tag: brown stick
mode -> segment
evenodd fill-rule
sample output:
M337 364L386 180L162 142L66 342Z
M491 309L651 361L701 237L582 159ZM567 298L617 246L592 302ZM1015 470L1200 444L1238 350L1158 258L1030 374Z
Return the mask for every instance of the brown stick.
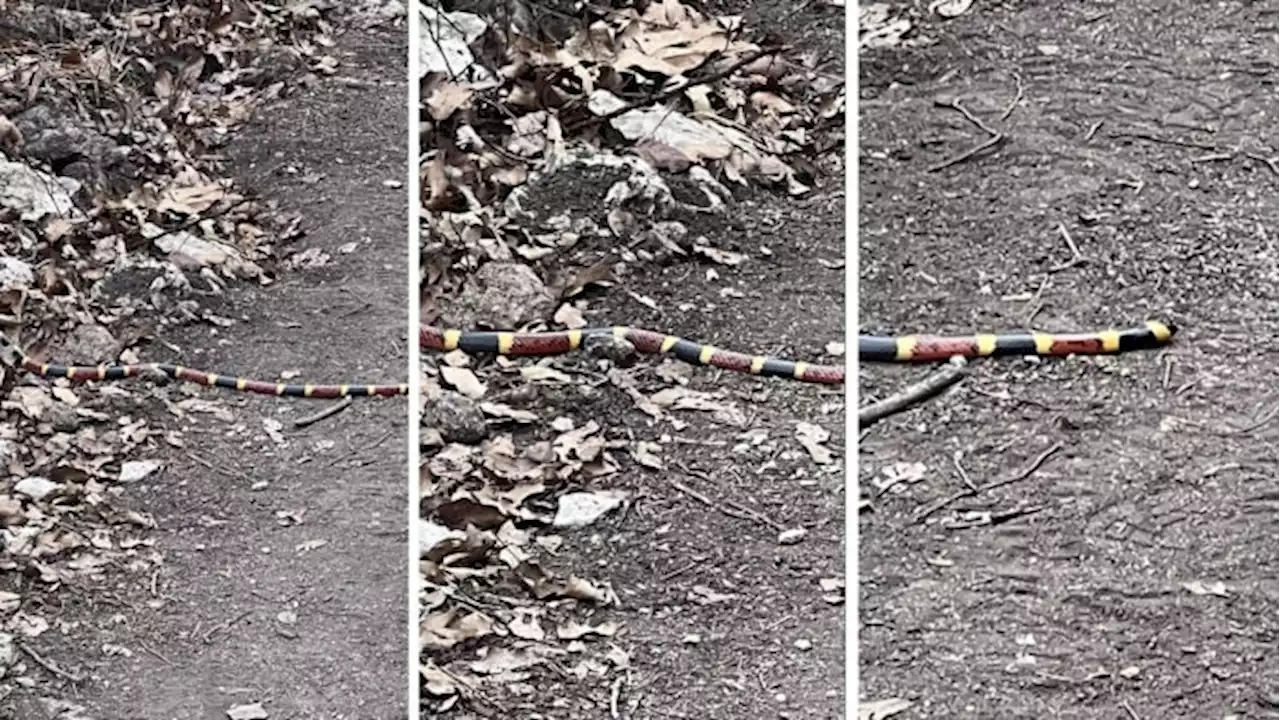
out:
M780 532L784 529L782 525L760 513L727 499L722 503L716 503L706 496L678 481L668 479L669 483L672 487L707 506L718 510L727 515L760 523ZM692 477L700 477L696 472L681 468Z
M968 366L963 358L953 358L952 364L932 374L924 379L885 399L860 409L858 413L859 428L866 428L887 417L902 412L911 407L934 397L962 380L967 373Z
M344 410L352 404L354 400L352 396L347 396L341 401L310 415L295 420L293 424L295 428L302 428L323 420Z
M1256 161L1264 163L1272 170L1273 174L1280 176L1280 163L1276 160L1252 153L1244 153L1247 157Z
M1024 96L1024 89L1021 76L1014 72L1014 78L1017 88L1015 97L1005 109L1000 118L1002 122L1008 119Z
M77 684L83 681L82 677L64 670L59 667L54 663L44 658L23 642L18 647L34 661L49 672L56 676Z
M1088 260L1081 252L1063 223L1059 223L1057 229L1067 244L1072 254L1072 259L1064 263L1049 268L1048 273L1053 274L1059 272L1087 263Z
M1034 459L1025 469L1010 477L985 484L974 489L967 488L957 492L930 506L916 515L915 520L918 523L954 502L963 498L972 496L1026 479L1036 472L1049 458L1063 448L1063 444L1059 443L1049 448Z
M996 134L984 142L957 156L926 168L926 172L936 172L951 166L961 163L994 146L1006 139L1002 134Z

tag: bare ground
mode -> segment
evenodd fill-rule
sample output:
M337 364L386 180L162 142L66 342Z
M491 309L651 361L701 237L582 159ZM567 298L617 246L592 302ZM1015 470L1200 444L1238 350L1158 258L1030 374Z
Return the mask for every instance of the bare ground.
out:
M272 718L405 718L406 658L406 409L403 400L357 400L345 413L298 431L291 422L324 406L310 402L202 391L232 414L230 422L199 414L168 422L186 431L187 447L156 449L167 466L125 495L155 517L162 568L155 576L120 573L104 588L69 589L49 601L65 603L62 616L75 622L62 633L45 633L35 648L60 667L84 677L83 683L64 685L65 695L98 720L225 719L228 707L260 702ZM302 217L306 235L294 250L321 248L336 259L331 266L287 274L272 287L231 290L224 313L245 320L224 332L193 330L163 339L185 349L182 363L268 379L290 369L318 382L403 382L406 366L405 191L383 184L405 178L405 43L403 35L350 33L340 39L340 74L268 109L231 144L226 162L240 184ZM41 703L18 696L14 718L53 717ZM269 437L266 427L281 422L282 443ZM106 654L104 645L127 648L131 655ZM360 243L350 255L337 249L348 242Z
M820 582L844 579L844 480L839 468L820 468L791 441L800 422L812 422L831 432L837 466L845 455L843 390L699 371L692 374L690 388L719 391L749 410L749 425L736 430L710 418L692 417L678 444L666 450L667 472L652 472L634 466L617 485L638 494L634 508L618 522L569 539L573 548L586 550L568 565L610 582L622 598L623 644L630 652L633 671L622 691L622 706L633 720L664 718L731 720L762 717L832 719L844 716L844 608ZM817 160L824 172L818 191L803 200L757 190L739 197L726 218L682 217L692 236L705 235L712 246L745 252L757 259L736 268L714 268L720 279L703 282L704 269L684 263L642 269L624 282L628 293L612 293L590 317L592 326L623 322L738 350L809 359L827 343L843 339L845 242L842 143ZM838 67L842 62L843 18L837 9L812 4L758 3L745 15L748 26L772 29L773 37L811 51ZM640 413L624 398L605 395L561 409L639 439L655 439L661 428L644 428ZM610 711L603 693L569 705L577 712L546 717L574 717ZM798 545L779 545L777 528L805 528L809 535ZM784 441L755 449L743 447L747 428ZM731 514L738 506L754 510L775 523L776 527ZM553 683L537 696L541 702L573 685ZM584 194L586 188L567 188L562 203ZM714 504L712 508L669 482L691 489ZM729 596L721 602L706 602L706 589ZM657 310L635 300L635 294L655 301ZM717 12L745 12L745 7L714 7ZM720 288L734 288L744 296L725 295ZM760 260L759 247L770 248L772 255Z
M689 425L676 431L645 416L622 391L600 378L588 389L559 395L533 386L541 418L573 417L577 426L593 421L603 426L606 439L662 442L663 472L631 463L605 484L634 494L627 511L565 536L564 547L545 563L559 574L593 578L617 590L619 607L593 614L591 624L620 620L622 629L614 642L627 653L629 669L604 683L539 668L527 682L533 692L489 695L484 703L426 717L584 718L736 720L761 717L831 719L844 717L844 390L698 368L690 374L688 388L711 393L746 412L740 423L703 413L680 413ZM704 235L712 247L745 253L751 260L735 267L683 261L634 265L613 291L591 305L586 317L590 326L623 324L647 328L735 350L821 362L824 345L842 341L844 329L844 232L843 145L836 136L822 156L809 160L822 171L816 191L802 199L764 190L743 191L723 216L680 214L692 237ZM819 3L767 2L749 6L716 4L708 12L744 12L747 29L816 54L829 73L843 65L843 11ZM531 197L526 205L550 216L567 208L605 224L603 194L609 183L585 177ZM808 422L831 432L832 465L817 466L794 439L799 425ZM562 361L576 372L593 374L594 361L581 354ZM808 534L797 545L779 543L780 529L804 528ZM670 384L643 372L638 390L651 393ZM580 246L587 255L604 256L613 248Z
M628 636L635 667L630 699L641 701L631 717L730 720L764 717L820 719L845 717L843 592L821 583L844 580L844 507L845 407L843 390L759 380L724 373L694 373L692 388L721 390L750 409L750 427L776 438L794 437L799 423L815 423L831 433L836 466L822 469L792 443L765 454L744 447L743 435L707 419L695 418L670 454L669 472L635 474L628 485L643 498L627 518L583 563L607 564L614 587L626 589ZM722 276L714 285L696 281L698 269L678 265L652 269L632 289L657 301L660 313L620 294L611 297L599 315L735 349L805 359L844 334L844 145L826 142L827 152L812 160L822 173L816 193L802 200L764 191L747 193L729 210L729 221L685 218L692 234L705 234L713 245L755 254L761 246L772 250L767 261L716 270ZM753 4L711 3L716 12L742 13L748 27L766 29L769 37L812 53L835 72L843 65L843 12L817 3L766 2ZM799 545L778 544L778 528L806 528L808 536ZM736 506L751 508L776 523L775 527L725 514ZM665 481L673 479L705 496L721 509L708 507ZM703 587L731 596L726 602L704 603ZM725 296L716 286L738 289L745 297ZM603 402L599 412L609 418L611 411Z
M619 607L591 614L589 623L623 623L615 642L627 653L629 670L622 677L605 683L540 669L527 681L532 693L489 694L473 715L426 712L426 717L492 717L503 714L525 718L609 717L616 682L618 711L628 718L750 718L767 708L771 717L836 718L843 716L843 584L824 588L823 581L843 582L843 393L839 390L698 368L689 377L689 389L713 393L721 405L742 410L739 420L709 413L679 413L688 426L677 429L647 418L624 392L602 378L568 391L528 386L524 403L548 420L570 416L578 427L598 422L605 440L662 442L663 472L628 462L619 473L592 484L594 489L626 490L634 500L627 511L577 531L561 531L565 546L542 562L557 575L586 577L614 588ZM686 262L639 268L587 314L592 326L622 322L733 348L817 361L816 351L843 334L843 269L822 266L842 257L842 194L824 190L801 202L760 193L732 208L737 222L697 225L703 218L680 217L717 248L746 251L767 245L774 255L732 268L715 268L722 278L703 283L704 269ZM794 439L799 422L811 422L831 432L832 465L817 466ZM576 181L530 201L554 214L603 188ZM590 356L574 356L557 363L564 370L589 377L599 374ZM642 370L636 389L647 394L670 386L668 381ZM804 527L808 535L796 545L779 544L780 530ZM486 372L486 382L495 390L507 384ZM720 288L739 290L741 297L721 295ZM632 293L652 301L653 308L631 298Z
M841 391L780 381L763 381L730 373L698 371L691 376L691 389L719 392L750 415L743 427L696 415L663 454L668 470L659 473L632 466L610 485L636 494L636 506L618 521L566 536L574 550L566 567L605 580L620 593L622 608L612 617L626 623L622 643L630 652L633 671L623 698L632 718L750 718L764 710L777 717L840 718L843 706L844 629L841 593L823 589L822 580L843 580L844 489L842 476L844 405ZM700 271L683 264L649 269L626 286L656 301L657 311L616 293L596 314L596 324L608 324L616 319L727 347L805 358L843 334L843 270L822 266L843 257L842 193L827 190L800 202L760 193L736 209L742 220L731 227L698 227L717 247L769 246L775 253L770 263L748 263L711 285L693 281ZM654 441L668 428L649 426L627 398L614 389L560 408L564 413L603 424L615 436ZM799 422L812 422L831 432L836 467L817 467L793 440ZM578 713L607 711L608 696L597 695L570 706ZM779 545L779 529L805 528L809 535L797 545ZM534 700L537 706L574 684L553 683ZM716 291L720 286L744 290L746 297L727 300ZM772 441L750 448L749 432L765 432ZM760 514L777 526L741 515L741 507ZM705 589L727 597L708 603ZM672 480L713 504L675 487Z
M1277 717L1277 380L1276 3L1016 2L993 8L984 3L945 25L925 21L932 47L865 52L861 55L860 322L863 332L1070 331L1170 319L1183 329L1169 350L1110 359L983 363L960 390L872 428L860 447L860 485L873 504L860 518L860 702L904 697L915 704L894 718L1215 718ZM998 490L958 501L918 523L920 510L964 487L954 457L975 484L1016 476L1034 457L1060 444L1038 472ZM1008 141L997 149L935 172L925 170L987 139L963 114L934 103L955 98ZM886 395L923 371L864 365L860 380L863 401ZM880 492L891 469L922 462L923 476ZM1057 227L1068 230L1088 263L1049 273L1072 256Z

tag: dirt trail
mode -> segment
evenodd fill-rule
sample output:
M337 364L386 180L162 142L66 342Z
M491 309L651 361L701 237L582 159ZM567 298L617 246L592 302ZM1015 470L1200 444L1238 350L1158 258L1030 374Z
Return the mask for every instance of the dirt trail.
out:
M860 516L861 702L903 697L914 704L894 718L1071 718L1276 717L1277 674L1277 379L1276 4L1271 3L1026 3L982 4L948 24L914 18L937 43L925 48L864 51L861 58L861 324L864 332L1072 331L1170 319L1182 329L1170 350L1115 358L982 363L958 391L874 427L860 447L860 483L873 508ZM1025 480L953 503L920 522L916 513L965 487L956 460L974 485L1016 476L1033 458L1058 445L1061 449ZM886 395L924 371L865 365L860 379L863 402ZM927 170L987 140L985 132L941 101L955 100L1007 139L997 148L932 173ZM1063 268L1071 256L1061 225L1088 261Z
M66 616L78 620L63 639L47 632L36 648L59 665L87 678L67 694L98 720L176 720L225 718L229 707L260 702L273 718L351 718L387 720L406 717L406 408L403 400L358 399L345 412L299 431L291 422L324 407L319 403L218 393L203 391L233 415L229 423L204 414L170 422L184 426L187 447L165 453L166 469L131 488L128 496L158 521L156 549L166 560L156 577L122 575L105 592L69 593ZM302 216L306 235L295 249L320 248L335 258L326 268L289 272L271 288L232 289L226 314L246 321L217 334L197 329L166 340L186 349L188 365L267 378L292 369L317 382L405 382L406 270L404 190L383 184L405 178L405 41L402 33L344 35L337 50L344 62L337 76L261 112L227 150L230 171L242 186ZM47 717L33 701L16 710L21 718ZM106 655L104 645L128 648L130 656ZM268 434L271 423L281 423L282 443ZM358 249L346 255L338 248L354 241Z
M647 355L606 362L586 349L542 362L475 360L488 400L530 411L538 419L516 427L499 419L489 424L513 439L488 442L491 457L447 447L427 463L445 487L461 460L509 468L505 453L544 444L567 456L574 446L565 428L589 428L610 447L617 472L542 477L549 491L528 504L543 514L570 492L626 493L627 505L579 529L541 528L518 519L513 525L535 536L556 535L548 550L511 532L536 557L549 578L583 578L616 592L617 604L531 600L527 590L462 580L434 594L467 601L451 619L432 618L433 633L460 636L484 619L505 630L423 654L457 678L484 666L516 669L472 678L458 701L430 699L425 716L465 720L484 717L738 720L765 717L828 720L844 717L844 389L696 367ZM844 337L844 178L842 131L826 126L812 130L819 151L785 159L813 166L816 189L805 195L733 185L735 196L722 211L708 211L694 173L662 174L676 199L705 209L678 209L660 219L681 226L680 244L692 243L742 258L740 263L662 250L649 233L581 233L566 251L538 268L541 282L603 262L612 281L564 304L582 313L586 327L627 324L733 350L822 363L841 362L827 348ZM843 76L843 10L825 3L696 3L709 15L742 14L743 37L762 44L785 44L784 57L823 76ZM609 196L628 172L579 165L530 185L520 204L536 217L504 229L514 237L556 232L552 217L606 229L614 219ZM439 522L465 510L428 497L424 517ZM583 627L606 628L570 643L568 634L530 640L544 625L573 633ZM443 301L440 324L467 326L467 309ZM541 382L514 372L538 364L571 380ZM692 408L648 402L662 393L688 397ZM518 496L520 477L487 492ZM630 155L617 140L604 141L607 151ZM542 452L528 451L529 465L544 462ZM528 613L502 626L514 608Z
M636 505L622 520L568 536L572 570L608 581L623 597L624 646L631 655L632 674L620 701L634 720L669 718L728 720L761 717L829 719L844 717L843 535L844 531L844 390L702 370L690 373L690 389L718 393L750 415L741 426L707 413L691 414L678 442L663 449L667 470L655 473L633 467L610 485L636 493ZM706 282L703 268L684 262L640 268L588 316L592 325L627 323L738 350L812 359L829 343L844 338L844 241L843 144L837 144L819 159L823 177L817 190L803 199L760 190L742 193L723 216L676 214L693 236L704 235L711 246L743 252L753 259L738 267L715 267L718 277ZM783 3L760 3L751 7L712 5L711 12L744 13L747 27L769 27L780 40L812 52L840 72L843 17L838 10L810 4L799 14ZM646 428L642 414L616 391L561 406L561 411L641 440L657 440L661 427ZM832 466L816 465L794 440L801 423L812 423L831 433ZM582 201L595 190L580 186L564 188L562 198L540 197L538 203L553 207ZM577 712L608 712L608 694L581 698ZM779 544L779 529L804 528L808 534L798 545ZM544 704L563 691L556 683L535 698ZM766 522L743 516L741 507L761 514Z

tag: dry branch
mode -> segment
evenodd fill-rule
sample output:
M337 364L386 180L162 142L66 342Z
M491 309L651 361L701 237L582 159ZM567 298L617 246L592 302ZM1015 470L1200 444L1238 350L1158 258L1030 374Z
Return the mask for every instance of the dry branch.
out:
M967 373L968 365L963 358L952 358L951 364L941 369L922 380L883 400L859 409L858 416L859 428L866 428L887 417L901 412L934 397L963 379Z

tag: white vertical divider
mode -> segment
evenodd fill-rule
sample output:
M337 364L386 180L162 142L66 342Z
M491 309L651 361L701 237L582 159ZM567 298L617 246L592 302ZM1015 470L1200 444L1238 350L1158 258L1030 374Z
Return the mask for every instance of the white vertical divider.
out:
M852 7L846 6L845 36L846 122L845 172L846 176L845 209L845 294L846 400L845 523L845 698L846 717L855 718L859 696L859 610L858 549L859 541L858 498L858 444L859 430L857 419L859 400L857 341L859 296L859 243L858 239L859 195L858 153L859 131L859 72L858 7L856 3Z
M421 456L419 410L422 378L418 329L421 323L420 286L420 242L421 224L419 216L421 205L419 162L421 155L418 111L420 106L419 55L421 13L417 0L406 3L408 40L407 128L408 248L408 372L409 395L408 399L407 536L407 565L408 613L406 626L408 654L407 671L407 718L416 719L420 717L420 641L418 629L419 566L420 526L418 521L419 471Z

